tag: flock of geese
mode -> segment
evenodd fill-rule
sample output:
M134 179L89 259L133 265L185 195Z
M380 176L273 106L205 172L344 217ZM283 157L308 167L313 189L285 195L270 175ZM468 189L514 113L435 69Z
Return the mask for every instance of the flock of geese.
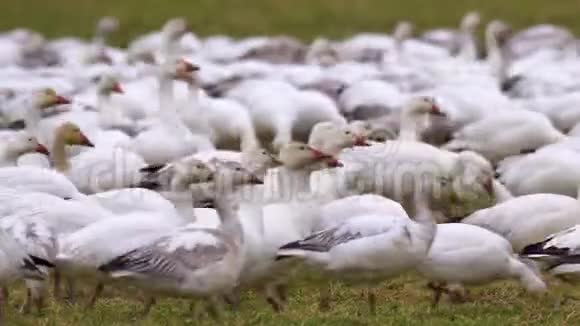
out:
M224 301L236 308L242 291L257 290L277 312L286 308L288 286L304 276L320 278L320 309L331 309L329 283L337 280L364 287L371 313L376 312L375 288L379 283L408 272L419 272L433 291L435 304L446 294L453 302L465 300L467 286L512 278L533 295L548 291L544 278L550 274L571 282L580 275L580 79L579 43L567 29L552 25L539 25L514 33L506 22L490 21L485 28L485 57L476 36L482 18L475 11L464 16L458 29L433 30L416 37L412 23L400 22L392 34L360 34L341 41L318 38L308 45L290 37L252 37L238 40L223 36L200 38L189 31L184 18L171 19L160 30L135 38L125 50L109 46L106 39L120 27L118 20L108 16L99 21L92 41L70 38L47 40L34 31L19 29L0 34L0 276L5 299L10 284L23 278L28 293L21 311L41 310L48 291L47 276L52 273L54 298L75 301L79 282L95 290L86 305L93 306L106 287L137 287L146 295L145 314L164 296L200 299L199 313L217 317Z

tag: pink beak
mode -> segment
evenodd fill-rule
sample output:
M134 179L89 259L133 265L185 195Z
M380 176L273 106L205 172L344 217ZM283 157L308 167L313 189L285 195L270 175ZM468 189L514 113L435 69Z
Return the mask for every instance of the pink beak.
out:
M35 152L43 154L48 156L50 154L48 150L44 145L40 144L38 144L35 149Z
M315 149L311 149L312 152L315 159L320 159L318 160L324 159L328 159L333 157L320 151Z
M339 161L333 158L333 159L328 160L327 163L328 166L333 168L342 167L343 167L343 164Z
M371 145L367 142L366 137L362 136L358 136L360 137L357 137L354 145L357 146L369 146Z
M181 59L180 61L184 66L186 72L191 72L198 71L199 69L199 67L185 60Z
M124 91L119 83L115 83L112 88L112 90L113 92L123 94L124 92Z
M494 190L493 183L493 179L489 179L483 184L484 188L488 194L492 195Z
M447 115L442 111L441 110L438 105L434 104L433 103L431 110L431 114L444 117Z
M85 135L81 133L80 137L81 141L80 145L86 146L89 147L94 147L94 145Z
M58 105L69 104L72 102L69 99L59 95L57 95L56 98L55 104Z

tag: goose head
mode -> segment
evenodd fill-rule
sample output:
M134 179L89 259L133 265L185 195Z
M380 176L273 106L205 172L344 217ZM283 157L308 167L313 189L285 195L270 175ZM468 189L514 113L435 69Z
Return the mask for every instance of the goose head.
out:
M176 162L174 167L175 171L174 178L179 180L180 183L184 184L188 184L209 182L214 180L214 172L209 165L199 160L194 159L183 162Z
M221 185L228 185L235 186L248 185L263 184L263 180L249 170L244 167L238 162L222 161L216 165L215 176L215 181Z
M162 77L185 82L189 84L192 84L196 82L196 77L195 72L199 71L200 67L189 62L183 59L178 59L165 63L161 68L161 73Z
M168 20L162 28L162 33L165 38L169 41L176 41L182 37L182 36L188 32L188 26L187 21L183 18L179 17Z
M275 168L283 164L274 155L267 150L263 148L254 148L249 150L242 152L241 157L241 164L250 171L260 176L264 176L268 169Z
M24 133L22 134L18 134L15 138L8 140L6 146L9 152L17 156L23 155L23 154L35 152L40 153L45 155L49 155L48 149L43 145L39 143L36 137Z
M464 151L456 155L456 162L452 172L453 184L453 201L460 203L469 203L469 209L476 209L486 207L493 198L494 192L494 170L492 164L482 156L477 153L470 151Z
M408 115L415 116L422 116L430 114L432 115L445 116L445 114L440 108L433 97L425 96L422 96L413 98L409 101L403 110L403 113Z
M379 124L379 123L371 121L360 120L356 120L349 123L349 127L356 133L363 136L370 142L374 142L383 143L389 140L396 139L396 133L388 128Z
M298 142L293 142L282 146L278 156L279 161L287 168L294 170L299 170L307 168L316 163L325 162L328 167L338 167L342 164L331 155L322 152L306 144Z
M463 18L461 22L460 27L462 31L470 32L471 33L475 31L480 24L481 22L481 16L479 12L475 11L471 11L466 14Z
M71 102L70 100L62 96L58 95L53 89L48 88L42 90L35 94L34 102L36 106L41 109L47 109L59 105L70 104Z
M124 93L123 89L118 81L114 76L110 75L103 75L99 80L97 86L97 93L105 95L109 95L113 93L120 93L120 94Z
M66 122L57 129L56 133L58 138L63 144L68 145L77 145L90 147L94 147L93 143L89 140L86 136L76 124L70 122Z
M507 44L507 40L508 41L512 34L512 30L510 26L504 22L498 20L494 20L488 24L486 29L485 36L488 50L492 50L496 48L500 48Z
M335 123L328 121L317 123L313 128L310 134L309 141L309 145L328 154L337 155L342 149L349 148L356 146L368 146L366 138L362 133L358 133L348 125L338 125Z
M414 26L411 22L405 21L400 21L396 26L393 33L393 38L397 44L401 44L404 41L410 38L413 34L414 30Z
M436 103L434 98L426 96L422 96L413 98L409 101L407 103L401 111L400 132L399 138L403 140L418 140L423 132L430 125L430 116L438 116L445 117L445 114Z
M96 35L106 36L118 30L119 26L119 21L117 18L110 16L105 16L100 19L96 25Z

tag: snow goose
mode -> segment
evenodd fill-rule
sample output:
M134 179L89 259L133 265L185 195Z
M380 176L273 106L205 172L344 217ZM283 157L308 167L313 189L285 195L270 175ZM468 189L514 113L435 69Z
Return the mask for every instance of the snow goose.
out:
M344 167L328 173L320 173L313 187L318 194L335 194L333 198L350 194L375 193L398 201L408 210L412 209L412 203L408 199L414 192L419 183L423 186L430 184L431 198L437 219L442 221L459 216L464 216L478 207L487 207L492 199L505 200L509 193L494 178L494 170L489 162L476 153L467 151L457 154L445 151L421 142L396 140L367 147L356 147L349 151L342 152L339 157Z
M0 281L3 285L7 285L10 282L20 278L35 280L42 280L47 276L37 267L40 266L54 267L51 263L41 258L33 256L27 254L25 249L10 235L3 230L0 234L0 261L2 262L0 272ZM3 291L0 291L0 300L4 305ZM3 319L3 315L0 310L0 319Z
M286 268L275 262L276 251L282 244L299 239L310 232L311 212L317 208L320 203L317 198L308 192L309 187L308 182L311 172L324 167L320 162L325 162L327 166L335 166L339 163L331 160L329 155L324 154L303 143L291 143L282 147L278 156L278 161L282 166L272 169L266 174L264 185L256 185L249 189L241 189L245 196L240 204L239 216L244 230L246 258L240 278L240 288L255 288L266 296L267 301L276 310L281 310L283 301L277 292L277 287L287 272Z
M90 142L77 126L71 123L66 123L58 129L55 144L52 149L51 155L56 171L35 167L9 167L0 169L0 186L32 191L46 192L63 198L74 199L81 197L80 193L73 183L65 176L70 167L70 163L66 155L65 150L65 145L72 145L93 146Z
M153 33L141 36L137 38L129 44L128 52L130 53L132 58L139 57L143 57L147 58L151 61L158 62L169 61L182 54L185 49L183 37L187 31L187 23L184 18L177 17L169 20L162 26L161 30Z
M0 220L0 228L13 237L21 245L28 255L32 255L40 258L52 264L54 263L57 250L56 232L43 220L15 215L11 215ZM34 302L39 312L41 312L45 295L45 283L41 280L25 280L27 288L27 298L21 310L26 314L30 311ZM37 266L44 274L48 275L48 266Z
M365 137L354 132L349 125L337 125L336 123L325 121L317 124L313 127L309 137L308 145L328 155L338 155L343 149L355 146L368 146Z
M574 147L574 143L569 140L559 143L547 146L534 153L522 156L505 159L498 164L497 170L498 178L507 188L512 193L517 196L539 193L551 193L565 195L576 198L580 182L580 172L577 165L580 164L580 156Z
M315 91L300 91L288 83L283 81L268 79L260 80L246 80L226 93L228 97L238 100L246 106L252 119L255 131L263 145L267 147L271 143L273 148L277 150L293 140L306 141L313 125L322 121L331 121L339 123L346 123L345 119L340 115L333 101L325 95ZM272 114L272 102L276 107L276 114Z
M542 262L549 273L563 280L575 283L578 279L579 268L578 267L578 251L580 247L580 225L575 225L571 227L550 235L541 241L536 243L531 244L522 249L521 256Z
M82 63L89 65L99 63L112 64L114 61L107 48L107 38L119 28L119 22L116 18L109 16L105 16L100 19L96 25L95 32L93 38L92 43L88 45L84 51L85 52L82 59Z
M57 94L53 89L48 88L33 92L30 94L17 97L2 107L3 115L12 123L19 123L19 121L24 121L27 131L32 135L36 136L43 142L43 137L39 133L39 124L42 118L42 112L55 106L66 104L70 104L70 100Z
M509 279L518 279L524 288L532 293L542 293L546 291L546 285L532 267L528 266L517 257L509 241L493 232L477 226L458 223L440 224L432 245L426 258L418 267L419 272L431 282L430 286L435 292L434 303L438 303L442 292L447 292L454 298L460 300L464 299L461 292L457 289L447 289L445 285L453 285L453 286L485 284L496 280Z
M159 88L159 95L158 120L154 126L138 135L134 138L133 145L137 153L142 156L148 164L163 164L181 158L199 151L215 149L213 145L206 135L198 134L192 134L177 114L173 92L173 84L172 80L187 80L191 79L191 72L195 70L195 66L182 60L175 60L166 63L160 67L158 72Z
M16 165L19 157L24 154L32 152L37 152L42 154L49 155L49 153L45 146L39 143L35 137L25 133L16 134L4 140L2 144L0 144L0 166L3 167Z
M136 154L121 148L112 148L92 149L84 151L80 154L69 159L66 154L66 145L78 144L90 147L94 146L77 126L71 123L66 123L57 129L52 152L52 157L54 164L56 170L66 175L73 183L79 191L86 193L91 193L110 190L135 184L139 177L139 169L146 165L142 158Z
M296 258L305 264L331 277L353 282L368 283L377 283L401 274L414 268L424 260L428 253L436 233L437 228L425 199L422 194L415 197L415 209L416 213L414 221L406 217L391 216L379 213L364 215L350 219L340 225L315 233L301 240L289 243L283 246L278 250L277 259ZM369 305L371 313L376 313L375 298L371 291L369 295Z
M577 199L566 196L554 194L534 194L513 198L489 208L478 211L467 217L461 222L483 227L503 236L510 242L516 252L520 251L526 246L541 241L549 235L580 223L580 204Z
M210 184L209 190L203 186L194 190L194 197L209 193L215 204L221 223L217 229L200 228L193 223L167 232L158 233L158 237L146 244L135 247L113 257L99 266L99 270L114 279L121 279L134 282L152 294L145 308L145 314L151 308L156 294L165 294L206 298L213 302L214 297L227 293L237 285L244 258L243 231L237 215L236 192L240 185L262 183L254 175L240 168L231 169L223 168L216 172L215 184Z
M450 53L455 54L459 57L468 61L475 61L478 57L478 51L476 39L474 35L478 26L481 24L481 17L479 12L473 11L465 14L461 21L460 28L459 30L451 30L441 29L429 31L423 34L421 38L423 40L448 49Z
M555 143L563 140L567 137L555 128L547 117L540 113L523 110L509 110L486 116L480 120L466 126L453 135L453 139L443 147L452 151L471 150L481 154L493 163L497 163L506 157L534 151L543 146Z
M246 108L241 104L231 99L220 99L208 97L205 93L199 86L199 78L194 70L193 74L188 82L190 97L186 103L178 103L178 110L185 124L194 132L206 134L210 137L217 148L224 149L247 151L258 147L259 143L254 128L252 120Z

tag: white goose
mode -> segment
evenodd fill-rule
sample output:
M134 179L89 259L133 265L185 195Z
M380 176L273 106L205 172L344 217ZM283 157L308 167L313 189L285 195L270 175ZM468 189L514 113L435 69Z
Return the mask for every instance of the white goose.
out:
M498 178L514 195L518 196L539 193L551 193L565 195L572 197L576 197L580 180L580 170L577 168L580 163L580 156L577 150L575 150L574 139L568 139L570 140L547 146L534 153L520 157L509 158L499 163L497 170Z
M236 195L220 193L216 186L229 185L235 192L239 185L261 183L253 174L238 168L231 170L226 168L217 171L215 184L210 186L211 197L215 198L216 208L222 224L216 229L200 228L193 224L164 232L158 232L156 238L143 245L136 246L112 257L100 265L98 269L113 278L132 281L153 294L144 309L147 314L155 300L155 295L160 293L207 298L213 303L213 297L226 294L236 286L245 257L244 252L244 237L242 228L232 202ZM196 197L199 191L207 193L208 189L198 189L193 193ZM160 278L169 282L156 282Z
M468 125L453 135L453 140L443 147L452 151L471 150L479 153L495 164L506 157L533 151L543 146L555 143L565 139L565 135L555 128L547 117L540 113L523 110L509 110L486 116L478 121Z
M234 150L247 151L260 146L254 128L252 120L247 109L236 101L227 98L221 99L208 97L205 93L199 86L199 77L194 73L188 82L190 97L186 103L178 103L178 107L179 113L187 126L194 132L206 134L210 137L217 148Z
M475 225L488 229L506 238L511 244L516 252L520 251L526 246L541 241L549 235L580 223L580 203L577 199L566 196L546 193L547 194L534 194L513 198L497 205L476 212L461 221L465 223Z
M493 232L477 226L455 223L438 225L436 235L427 257L418 267L419 273L431 281L430 286L435 292L434 303L438 303L442 292L447 292L454 298L464 300L463 294L457 287L463 285L474 285L485 284L496 280L509 279L518 279L524 288L532 293L542 293L546 291L546 285L532 267L528 266L518 258L509 241ZM452 286L456 289L447 289L446 285Z
M14 280L21 279L42 280L47 276L38 268L37 264L49 267L53 266L52 264L38 257L28 255L24 247L21 246L11 235L4 231L0 231L0 260L1 264L0 273L0 282L4 287ZM4 319L2 312L0 310L0 320ZM3 297L3 291L0 291L0 296Z
M23 247L27 254L40 258L52 264L54 263L58 247L57 243L56 234L46 221L33 217L24 217L16 215L4 217L0 220L0 228L12 236ZM41 312L44 303L45 291L45 282L42 280L25 280L27 288L27 294L26 301L21 309L25 314L31 310L33 303L36 305L38 312ZM43 273L48 275L48 266L37 266Z
M177 114L173 94L172 79L183 80L189 80L191 77L191 72L196 68L192 65L182 60L168 62L160 67L158 74L159 82L160 101L158 109L158 120L154 126L138 135L134 140L133 145L137 153L143 157L148 164L164 164L177 159L181 158L199 151L210 150L214 149L213 145L209 140L206 135L198 134L192 134Z
M40 153L45 155L49 155L49 153L45 146L39 143L35 136L30 136L27 132L16 134L4 140L0 146L0 167L13 166L17 165L20 156L27 153L34 152Z
M426 204L426 200L422 194L416 197L415 221L406 217L388 216L380 213L364 215L350 219L339 225L313 234L299 241L289 243L279 248L277 259L296 258L315 269L324 273L330 277L355 282L380 282L408 271L416 267L426 258L436 233L437 227ZM370 313L375 313L375 298L371 291L369 298Z
M531 244L521 250L521 256L543 262L545 267L550 274L569 282L577 282L580 271L578 259L578 254L580 247L580 225L576 225L560 232L550 235L543 240L539 242Z

